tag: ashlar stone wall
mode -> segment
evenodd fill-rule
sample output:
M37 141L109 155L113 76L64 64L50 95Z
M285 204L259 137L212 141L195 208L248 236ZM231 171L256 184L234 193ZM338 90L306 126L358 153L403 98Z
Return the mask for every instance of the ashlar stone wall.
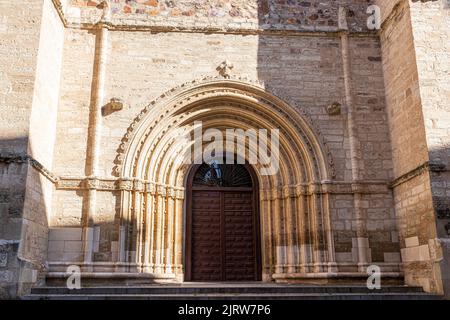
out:
M422 285L427 291L438 292L448 292L448 235L445 229L446 219L442 218L448 208L447 186L448 182L448 163L449 155L447 146L449 101L448 88L448 30L445 26L448 22L449 10L447 1L377 1L383 10L383 26L380 34L382 47L385 84L393 154L394 172L393 186L396 212L398 217L402 256L407 283Z
M48 217L50 213L52 193L54 186L51 175L43 167L51 168L56 124L56 113L59 96L59 76L64 27L52 1L28 1L26 7L17 2L0 1L0 31L2 40L0 44L0 119L1 123L0 138L0 217L1 221L0 238L0 252L2 259L0 266L0 297L13 297L27 291L32 284L40 280L45 273L47 254Z

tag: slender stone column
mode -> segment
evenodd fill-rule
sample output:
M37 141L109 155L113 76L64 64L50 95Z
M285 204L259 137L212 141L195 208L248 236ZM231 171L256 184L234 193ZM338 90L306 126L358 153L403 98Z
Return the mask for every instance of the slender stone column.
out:
M324 224L323 228L327 243L328 259L328 272L338 272L337 265L335 258L335 251L333 234L332 229L331 217L329 203L329 194L324 192L322 199L322 204L324 220Z
M165 247L165 273L169 274L174 272L173 267L174 263L173 259L174 253L174 222L176 213L175 200L175 196L176 196L174 188L170 187L168 191L168 195L166 207L167 213L167 233Z
M110 19L110 7L108 1L104 1L99 5L103 10L103 15L97 26L97 30L95 54L92 87L89 131L88 136L88 148L87 152L88 156L86 166L87 175L93 178L99 176L99 170L98 166L100 153L100 146L102 127L102 107L104 103L105 80L107 57L108 38L109 32L107 25ZM91 262L93 253L93 218L96 212L96 204L97 192L96 188L90 188L87 197L87 211L84 215L83 228L84 229L83 236L84 258L85 262Z
M128 232L130 231L129 222L131 218L131 209L132 197L133 181L129 179L121 179L119 183L119 187L121 191L121 215L120 219L121 223L120 228L118 252L119 262L129 262L129 236Z
M309 200L310 224L311 239L312 255L312 265L314 273L318 273L322 271L321 241L321 231L319 219L320 219L319 212L320 209L318 201L316 186L314 185L310 185L309 190Z
M341 51L343 66L345 92L345 96L347 108L347 121L349 138L352 175L352 182L356 185L361 179L360 175L361 169L360 164L361 150L358 138L358 133L355 118L355 108L353 98L350 49L349 48L349 33L344 10L341 7L339 11L340 16L341 40ZM365 272L369 260L368 253L369 250L366 226L364 220L363 208L361 204L362 196L357 190L354 190L354 205L356 228L356 236L355 243L357 247L358 265L359 272Z
M297 187L296 193L295 204L295 208L298 215L296 220L297 226L298 238L297 236L298 248L298 252L299 258L298 256L299 270L296 272L304 273L308 272L306 266L307 262L306 245L306 230L305 223L306 225L305 217L305 213L304 196L302 195L302 191L300 187Z
M275 273L280 274L284 272L284 267L283 269L284 263L285 253L284 246L282 242L281 225L281 220L280 199L280 195L277 188L272 191L272 199L273 199L272 203L273 221L272 219L273 226L273 230L275 249Z
M143 215L144 213L144 204L143 206L144 198L144 184L140 181L135 181L134 186L134 192L135 194L133 210L133 222L135 233L136 239L134 243L135 259L134 259L138 265L139 272L142 272L143 264L144 264L143 257L143 251L144 231L143 227L144 219Z
M274 255L273 252L272 229L271 222L272 224L271 213L271 203L272 203L270 190L261 190L260 194L261 206L261 241L263 264L263 281L271 281L271 276L273 272L273 259Z
M154 230L155 218L154 220L155 212L155 186L151 183L149 183L146 191L146 213L145 217L146 225L145 232L144 255L144 272L149 273L153 273L153 258Z
M287 244L287 260L286 258L287 266L287 273L295 273L295 263L296 265L295 256L295 251L296 243L294 235L296 234L295 212L293 205L293 200L290 186L284 190L284 198L285 204L284 208L285 216L285 230L286 238L285 240Z
M157 185L157 203L156 220L155 224L156 228L155 237L156 237L155 242L155 262L154 273L163 273L163 260L164 252L163 248L164 240L164 223L165 213L164 213L166 209L165 205L166 199L166 192L165 187L161 185Z
M182 280L181 276L183 271L182 269L183 263L183 236L184 232L183 227L184 191L180 189L176 191L175 206L176 208L174 226L175 224L175 238L174 251L175 257L174 261L175 265L175 273L180 276L180 280Z

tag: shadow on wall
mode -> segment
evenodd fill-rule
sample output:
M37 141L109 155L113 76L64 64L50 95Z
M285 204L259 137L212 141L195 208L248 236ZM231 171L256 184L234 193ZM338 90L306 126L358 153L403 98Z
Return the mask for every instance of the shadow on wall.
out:
M347 118L341 40L336 32L339 24L339 7L345 8L349 31L367 31L367 1L312 1L304 2L259 0L258 5L259 28L271 30L260 34L257 65L258 76L268 91L273 93L303 113L313 127L326 141L333 159L336 172L336 181L348 181L352 178L348 165L350 160L346 154ZM380 45L374 36L367 41L350 37L350 50L359 50L355 64L359 63L363 67L351 71L358 75L353 84L355 105L357 105L359 127L366 131L383 130L380 142L360 143L367 156L367 164L363 179L389 182L392 175L391 169L381 170L383 160L390 161L390 143L385 110ZM378 207L367 211L366 216L373 216L368 234L371 243L377 243L372 249L372 261L385 261L386 251L400 260L400 250L398 240L393 240L396 227L391 194L379 199L366 197L367 203L377 203ZM352 251L352 241L356 236L355 228L346 228L334 233L336 252L345 255ZM289 235L285 234L280 237L280 246L286 246ZM332 114L329 107L335 105L343 106L342 110ZM388 145L387 151L382 154L377 149L379 144ZM348 221L341 220L335 224L351 223L352 209L346 209L350 214ZM378 76L375 86L366 80ZM326 32L316 32L308 34L308 30L313 31L321 30ZM335 200L331 196L330 201L333 208ZM380 207L379 202L384 203L384 208ZM286 30L278 33L277 30Z
M445 182L450 180L450 148L432 148L429 152L430 164L431 170L433 171L432 175L433 185L433 192L435 196L435 204L437 210L449 210L450 215L450 184Z
M43 275L45 271L45 264L47 257L48 210L45 200L42 184L51 183L38 172L39 164L33 160L31 156L26 153L28 142L28 137L5 139L0 141L0 250L0 298L13 298L28 290L34 283L43 281Z
M432 191L434 208L435 208L437 217L437 232L439 238L450 238L450 148L431 148L429 155L430 176L432 183L431 187Z
M448 262L450 258L450 148L435 148L437 147L429 149L429 168L430 172L431 188L434 210L435 213L433 217L436 222L436 236L440 241L442 248L443 259L440 262L440 271L445 295L450 296L450 266Z
M85 221L86 215L81 213L87 212L89 204L89 190L76 190L77 197L82 200L80 212L80 220L69 224L66 222L62 227L50 227L49 234L48 260L51 262L84 262L84 239L82 226L90 226L86 232L91 238L88 242L92 244L92 257L90 258L94 262L118 262L118 245L120 229L120 212L121 200L120 191L106 192L97 191L97 203L102 204L109 203L114 200L113 210L115 215L110 215L107 208L102 205L99 206L99 218L103 218L101 222L92 220ZM57 214L70 216L71 212L65 213L64 206L55 208ZM109 220L104 218L100 211L106 212L107 216L114 217ZM64 200L58 198L58 205L60 205ZM104 195L107 199L101 199Z

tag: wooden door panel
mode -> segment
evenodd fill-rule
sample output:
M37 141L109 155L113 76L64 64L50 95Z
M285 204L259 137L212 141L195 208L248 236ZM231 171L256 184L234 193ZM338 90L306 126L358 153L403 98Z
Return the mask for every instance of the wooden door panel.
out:
M225 280L230 281L248 281L255 280L256 271L255 258L255 236L253 206L253 198L251 192L224 192L224 205L223 212L225 219L225 273Z
M253 210L253 192L215 191L193 191L192 212L192 280L197 281L249 281L256 280L256 253L255 224Z
M221 196L219 192L201 191L193 192L192 210L193 212L192 221L192 280L197 281L222 281L222 253L220 233L221 221L221 203L220 198Z

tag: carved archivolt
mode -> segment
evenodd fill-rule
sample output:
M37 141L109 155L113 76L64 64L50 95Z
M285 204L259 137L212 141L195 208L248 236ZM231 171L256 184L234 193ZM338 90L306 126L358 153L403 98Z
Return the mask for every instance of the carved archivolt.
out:
M303 161L312 167L306 169L311 177L301 179L295 183L310 181L319 181L332 179L335 175L334 166L330 152L318 129L313 127L310 120L305 111L297 106L285 102L276 96L264 90L262 83L245 78L232 76L226 79L219 77L206 77L178 86L163 94L143 109L131 124L122 140L115 162L114 175L122 177L135 177L152 179L156 177L143 177L144 166L149 164L142 152L151 152L156 150L162 141L166 141L164 146L174 152L170 145L176 142L167 138L171 130L196 119L204 121L208 116L206 109L217 111L219 108L223 108L223 116L228 122L246 129L252 126L251 122L256 122L269 128L279 128L285 143L280 146L298 160ZM245 110L247 117L243 117Z
M183 275L183 229L185 225L183 218L184 206L183 196L187 175L192 166L184 162L187 150L192 146L178 136L179 128L186 128L190 134L194 123L201 121L204 130L213 128L223 131L229 128L246 130L253 129L279 129L279 171L272 176L259 174L262 164L253 165L259 181L260 191L260 213L262 224L263 277L268 280L273 274L288 273L334 272L335 261L328 198L334 173L333 162L319 133L313 128L304 112L265 90L260 82L230 76L207 77L184 84L165 93L142 110L130 126L120 145L114 174L119 177L121 194L121 231L119 256L121 260L135 266L139 272ZM254 149L249 141L245 146L247 159ZM99 182L88 181L94 188Z

